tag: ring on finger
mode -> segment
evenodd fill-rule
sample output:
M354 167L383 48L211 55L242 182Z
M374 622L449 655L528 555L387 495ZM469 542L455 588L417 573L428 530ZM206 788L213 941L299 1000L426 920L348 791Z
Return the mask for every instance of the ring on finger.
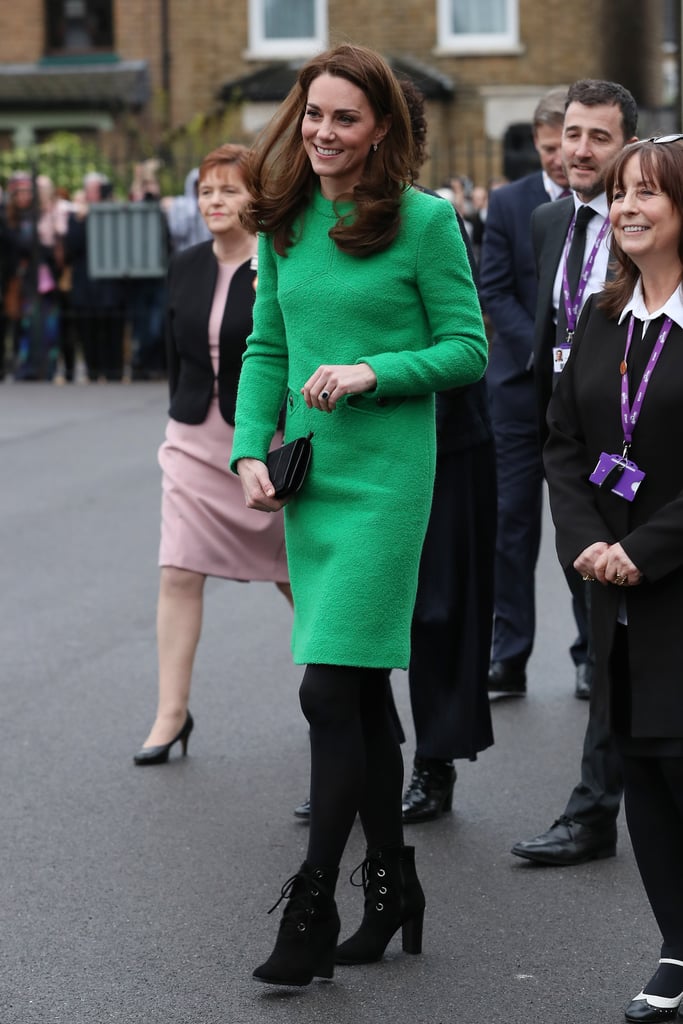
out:
M323 390L320 394L320 398L324 400L328 400L330 395L329 391L325 390Z

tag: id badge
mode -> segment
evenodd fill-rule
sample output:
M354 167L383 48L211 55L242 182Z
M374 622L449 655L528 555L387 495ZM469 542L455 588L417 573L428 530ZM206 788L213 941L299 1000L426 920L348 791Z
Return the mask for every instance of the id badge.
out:
M553 373L561 373L569 356L571 349L567 344L562 346L557 346L553 348Z
M594 470L589 478L590 482L601 488L609 489L615 494L629 501L633 501L640 485L645 477L645 473L639 469L635 463L620 455L602 452Z

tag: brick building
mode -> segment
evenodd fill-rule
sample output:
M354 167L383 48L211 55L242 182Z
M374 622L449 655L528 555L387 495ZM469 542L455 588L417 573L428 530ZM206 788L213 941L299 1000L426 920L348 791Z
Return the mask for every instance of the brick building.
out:
M513 177L528 170L529 118L538 98L546 89L583 77L612 77L631 88L649 124L668 131L679 123L678 55L680 32L679 0L573 0L422 0L240 0L21 0L0 0L0 148L42 139L58 128L95 138L102 147L124 141L133 157L140 139L159 143L201 115L215 115L235 104L234 134L246 139L265 122L287 90L301 61L331 43L356 40L379 50L401 71L414 79L428 98L431 160L421 179L427 184L439 184L450 173L463 173L481 182L504 171Z

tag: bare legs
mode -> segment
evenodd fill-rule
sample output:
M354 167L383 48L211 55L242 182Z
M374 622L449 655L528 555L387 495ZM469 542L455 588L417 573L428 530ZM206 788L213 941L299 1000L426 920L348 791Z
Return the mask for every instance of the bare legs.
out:
M143 746L150 747L169 743L184 725L187 714L195 654L201 633L205 576L199 573L164 565L161 569L157 617L157 633L159 685L157 713L153 726ZM278 588L292 605L290 584L276 583Z
M181 729L187 714L194 659L201 631L205 575L164 565L161 569L157 614L158 678L159 691L156 719L144 744L145 747L168 743Z

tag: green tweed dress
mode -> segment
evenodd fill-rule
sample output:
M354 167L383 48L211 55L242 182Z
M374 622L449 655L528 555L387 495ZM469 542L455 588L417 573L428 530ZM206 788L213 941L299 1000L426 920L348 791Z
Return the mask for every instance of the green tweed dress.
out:
M387 668L407 666L419 561L431 505L435 463L434 391L466 385L480 378L485 370L487 347L479 304L453 209L448 202L410 188L404 193L399 234L389 249L364 259L341 253L327 235L338 217L333 204L317 193L302 219L297 239L285 258L275 254L270 237L260 238L257 293L253 330L247 344L239 387L231 465L244 456L265 460L283 400L287 400L286 440L314 431L311 469L302 489L285 507L285 532L294 602L292 649L295 662ZM331 414L306 407L300 388L321 364L352 364L369 363L378 378L376 390L342 400Z

